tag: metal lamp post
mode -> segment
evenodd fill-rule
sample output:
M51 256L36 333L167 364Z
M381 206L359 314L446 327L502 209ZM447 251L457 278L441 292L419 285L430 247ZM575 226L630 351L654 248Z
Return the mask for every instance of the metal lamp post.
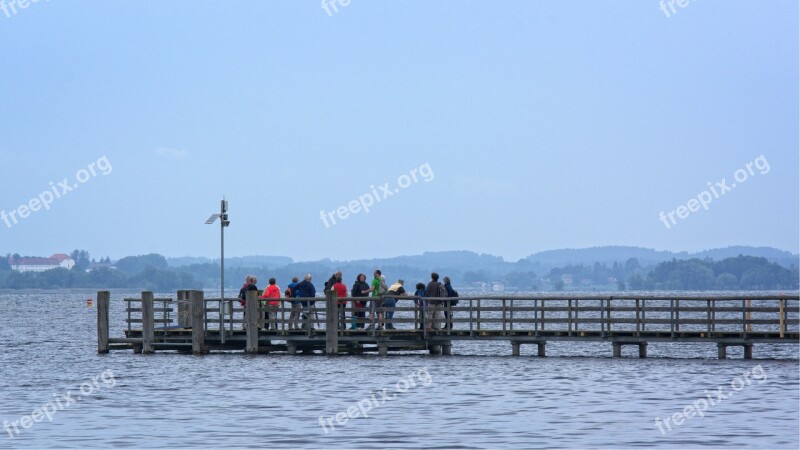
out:
M211 215L205 223L208 224L213 224L218 217L220 220L221 251L220 264L220 279L221 277L219 312L221 343L225 344L224 319L224 246L224 229L229 226L230 223L227 212L228 208L228 202L222 197L220 209L220 213Z

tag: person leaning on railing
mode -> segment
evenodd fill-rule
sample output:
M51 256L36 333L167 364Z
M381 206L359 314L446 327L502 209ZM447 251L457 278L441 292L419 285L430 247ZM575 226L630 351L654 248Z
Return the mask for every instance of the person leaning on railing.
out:
M400 278L397 282L389 287L384 300L384 305L386 308L385 320L386 324L386 329L396 329L392 321L394 316L396 303L398 299L395 297L389 297L394 295L401 296L406 296L407 294L403 286L405 281Z

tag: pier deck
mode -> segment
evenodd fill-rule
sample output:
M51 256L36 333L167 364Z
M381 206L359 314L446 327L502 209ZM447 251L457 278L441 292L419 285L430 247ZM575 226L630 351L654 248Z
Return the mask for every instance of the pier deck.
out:
M267 329L264 313L269 310L251 294L246 308L240 308L238 299L204 298L203 291L179 291L176 298L154 298L151 292L143 292L141 298L126 298L126 326L124 339L108 337L109 292L98 292L98 352L129 349L141 354L167 350L198 354L214 351L244 351L248 353L305 353L348 354L426 351L435 354L451 354L453 345L465 341L505 341L511 344L512 355L520 355L520 346L536 344L538 356L545 356L547 341L609 342L614 357L621 357L621 346L638 345L639 357L646 357L648 342L690 342L716 344L719 358L725 358L728 346L743 346L745 358L752 358L754 343L799 344L800 295L733 296L717 295L689 296L572 296L566 295L461 297L457 306L444 299L422 299L429 304L435 303L453 319L451 328L435 330L433 321L407 297L400 297L393 319L387 320L395 329L371 330L353 329L353 299L349 298L343 309L333 292L315 300L317 305L301 323L303 330L290 330L291 301L281 298L281 306L268 311L277 314L277 329ZM368 317L354 320L364 326L375 325ZM344 311L345 321L341 322L340 309ZM386 312L385 306L373 312Z

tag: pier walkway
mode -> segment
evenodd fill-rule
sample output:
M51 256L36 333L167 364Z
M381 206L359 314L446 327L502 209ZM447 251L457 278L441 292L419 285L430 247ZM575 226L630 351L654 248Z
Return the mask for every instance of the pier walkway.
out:
M439 302L452 318L452 328L426 331L433 324L414 304L413 297L399 297L393 320L385 321L396 329L351 329L353 312L352 300L366 300L347 298L344 323L339 321L340 308L335 293L327 292L325 298L316 298L316 307L306 320L302 330L291 330L288 321L291 310L289 299L279 299L277 329L267 330L263 315L267 308L251 292L245 310L236 298L205 298L203 291L178 291L176 298L154 298L152 292L143 292L141 297L115 300L114 305L124 306L126 314L125 338L109 337L110 292L101 290L97 297L98 353L106 353L112 350L132 350L138 354L169 350L197 354L219 351L244 351L248 353L283 352L289 354L319 352L331 355L420 351L448 355L459 341L504 341L510 344L512 355L520 355L521 345L537 345L537 356L546 356L546 343L554 341L609 343L612 356L620 358L622 346L637 345L639 357L645 358L649 342L690 342L717 345L719 358L726 358L728 346L742 346L744 358L752 358L754 345L759 343L798 344L800 340L799 325L800 295L759 295L737 296L718 295L668 296L663 295L585 296L556 295L459 297L458 306L451 306L446 299L423 299L430 302ZM358 319L366 328L373 324L368 318ZM414 329L421 321L428 325L421 329Z

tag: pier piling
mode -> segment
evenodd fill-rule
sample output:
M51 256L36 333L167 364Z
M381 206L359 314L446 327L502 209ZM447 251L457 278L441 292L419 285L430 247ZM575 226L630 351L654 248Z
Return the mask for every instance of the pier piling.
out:
M97 330L98 352L100 354L105 354L109 352L109 315L110 293L109 291L99 291L97 294Z
M153 293L150 291L143 291L141 295L142 333L142 353L146 354L150 354L154 353L154 348L153 344L155 339L154 336L154 306Z
M246 299L246 312L245 316L246 324L246 352L249 353L254 354L258 353L259 323L261 318L260 305L260 301L258 298L257 291L252 290L247 292Z
M326 300L326 354L331 355L338 355L338 336L339 332L338 327L339 320L338 307L338 296L336 292L331 290L325 292Z
M193 291L189 291L189 296L192 307L192 350L193 354L197 355L206 353L205 340L205 322L204 317L205 303L203 291L191 290Z

